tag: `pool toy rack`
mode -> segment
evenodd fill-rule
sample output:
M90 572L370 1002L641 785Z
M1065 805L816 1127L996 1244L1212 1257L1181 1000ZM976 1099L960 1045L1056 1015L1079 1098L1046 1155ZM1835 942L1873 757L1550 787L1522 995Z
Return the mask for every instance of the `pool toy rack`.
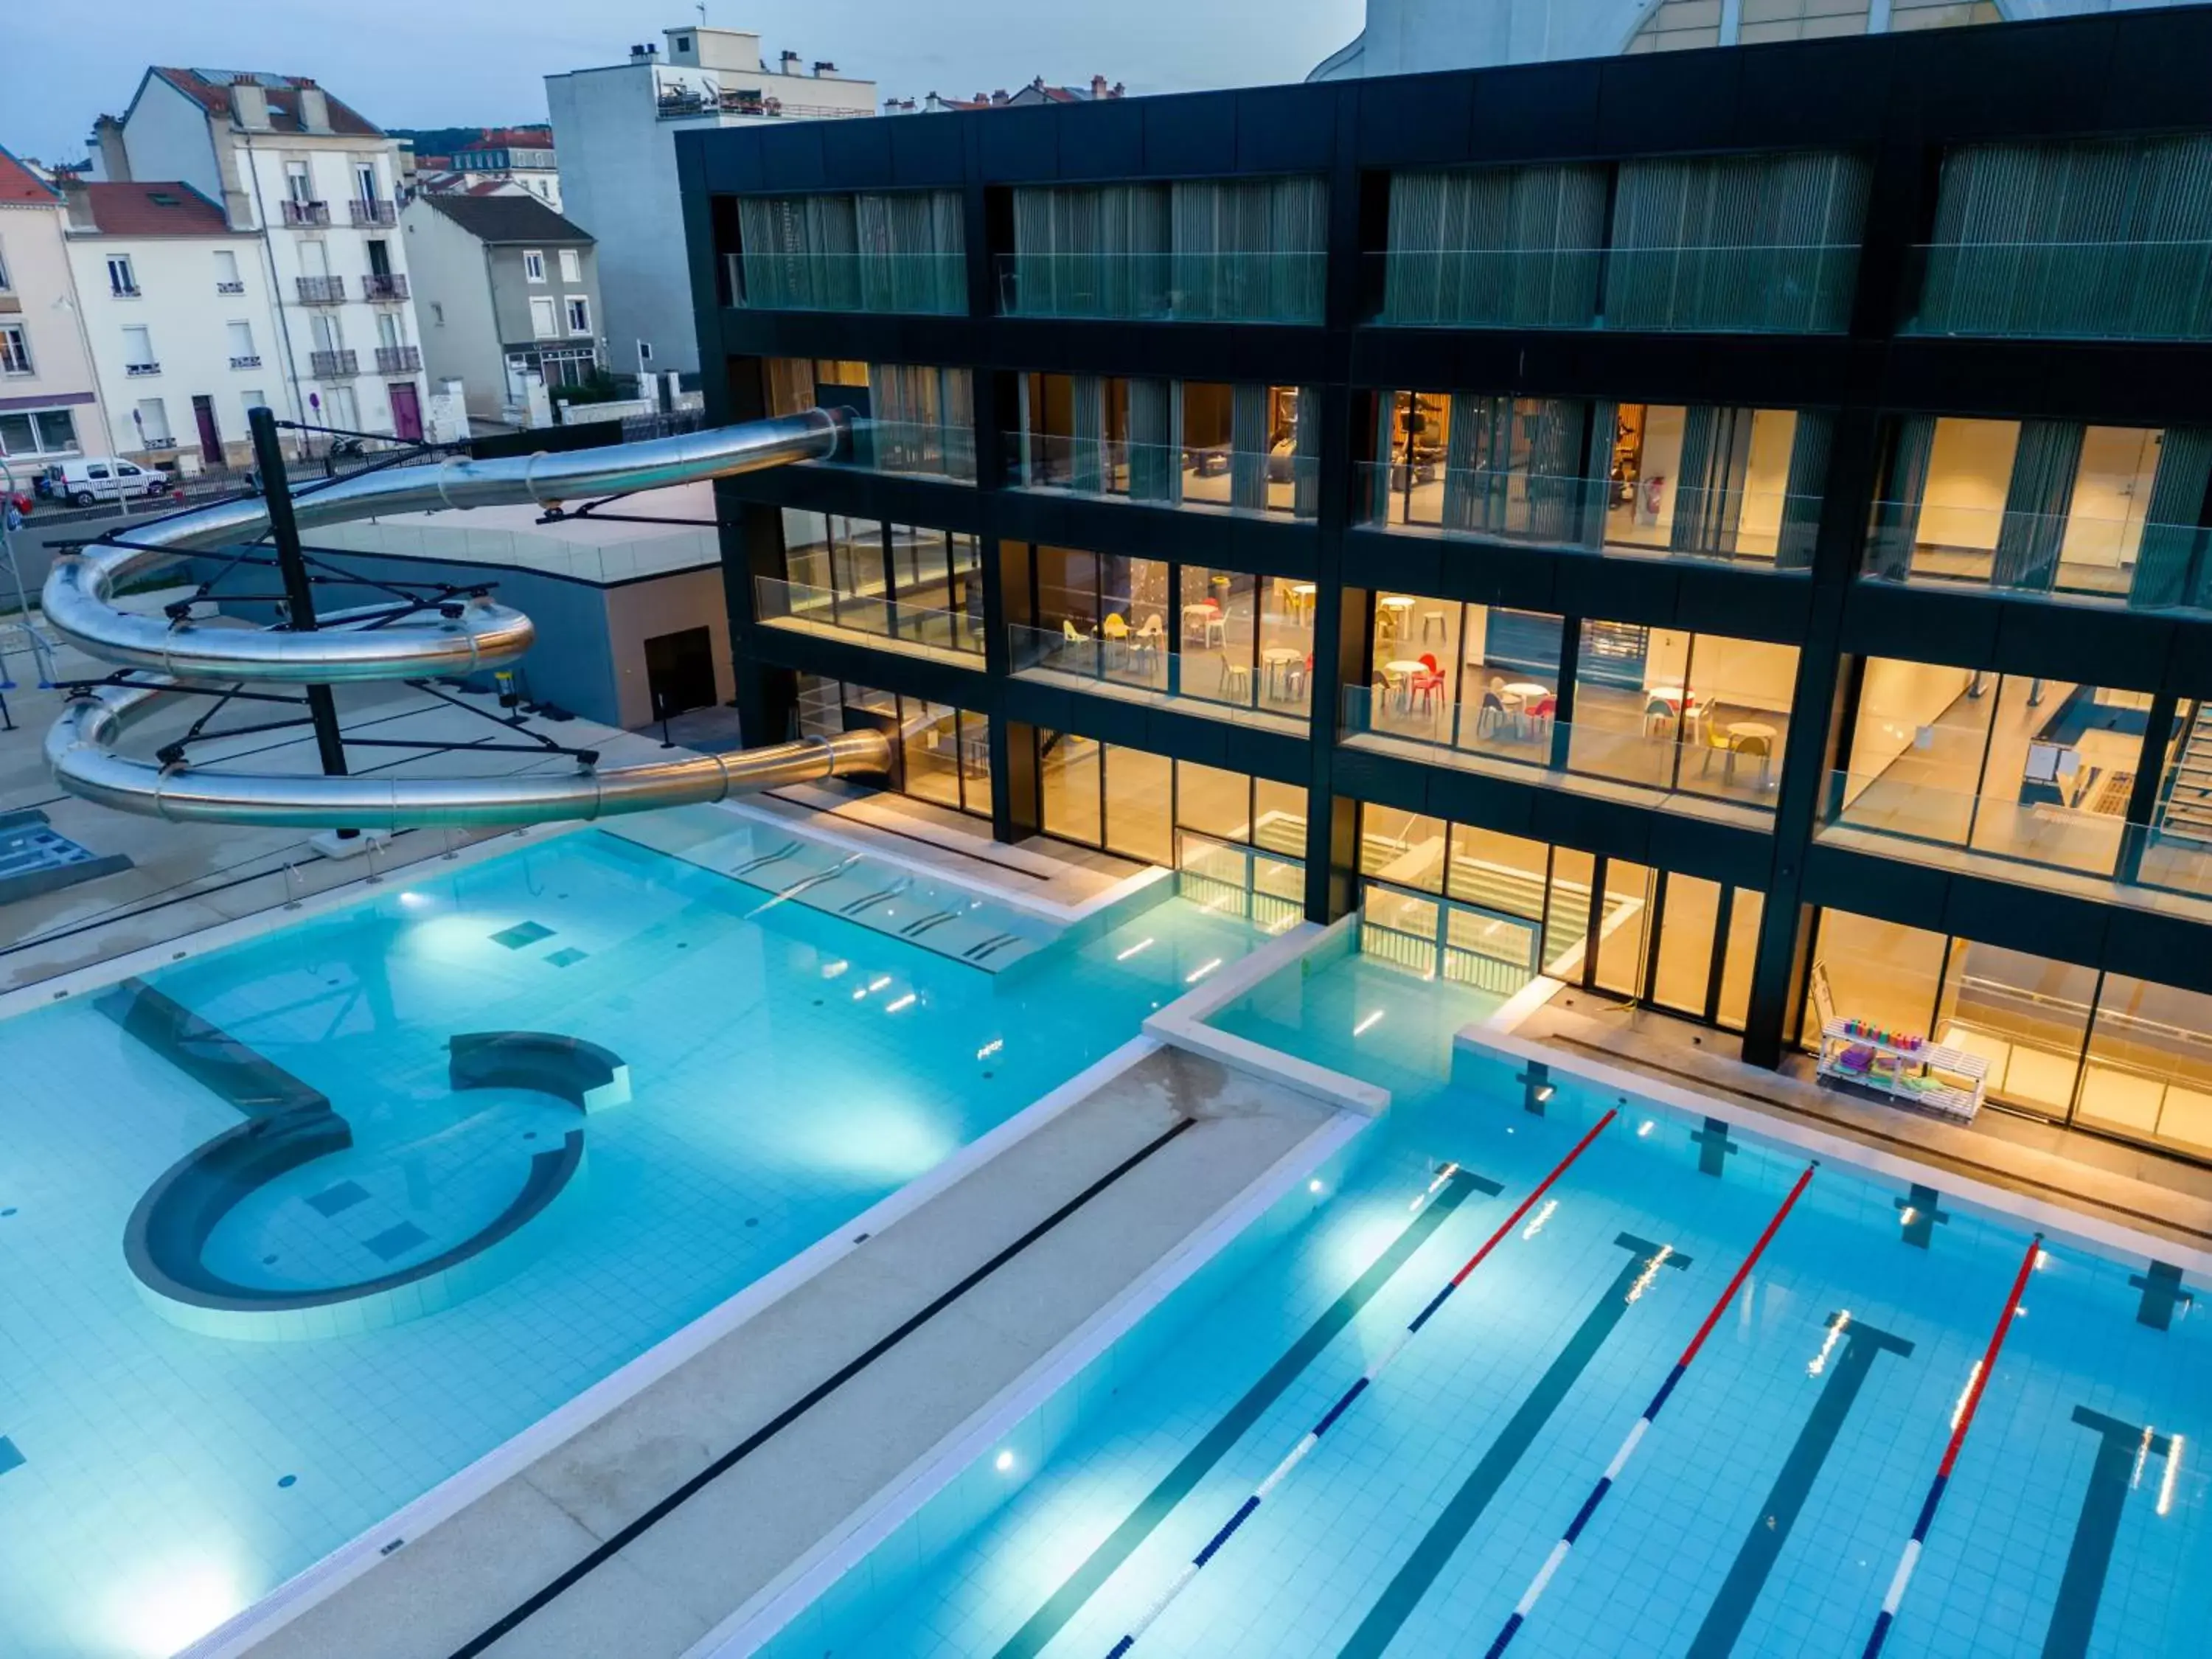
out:
M1865 1024L1833 1017L1823 1023L1817 1073L1821 1079L1850 1085L1962 1121L1970 1121L1985 1102L1988 1064L1983 1057L1904 1033L1870 1034Z

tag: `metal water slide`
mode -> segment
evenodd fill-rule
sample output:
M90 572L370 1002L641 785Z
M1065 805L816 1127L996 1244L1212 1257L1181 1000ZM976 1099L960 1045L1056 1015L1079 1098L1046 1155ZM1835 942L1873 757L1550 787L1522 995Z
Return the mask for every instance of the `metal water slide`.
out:
M46 739L46 755L58 783L71 793L119 810L177 821L356 830L520 824L599 817L718 799L788 783L890 769L890 740L874 730L608 769L584 764L573 775L465 777L313 775L245 772L130 757L118 750L131 728L182 689L216 695L272 682L319 687L370 681L431 681L504 667L528 652L535 633L526 615L479 596L394 617L388 606L331 618L314 629L251 628L235 618L141 614L117 607L111 596L179 555L252 543L272 530L269 502L257 495L131 526L126 545L93 544L57 561L43 590L43 612L52 629L94 657L132 672L73 696ZM365 472L301 491L289 502L300 530L384 514L510 504L556 504L724 477L833 455L851 439L845 411L817 410L637 443L498 459L462 459Z

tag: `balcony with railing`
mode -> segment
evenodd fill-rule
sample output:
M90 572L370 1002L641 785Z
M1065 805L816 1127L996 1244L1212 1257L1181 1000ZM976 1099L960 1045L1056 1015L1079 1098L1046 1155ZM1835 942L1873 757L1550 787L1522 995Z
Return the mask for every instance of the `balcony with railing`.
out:
M1917 304L1905 327L1909 333L1960 337L2147 340L2212 339L2212 240L2106 241L2053 240L1924 244L1912 250Z
M2212 529L2192 523L2163 523L2077 511L2048 514L1924 502L1887 501L1875 503L1863 567L1869 578L1916 585L1972 587L2014 595L2126 605L2132 609L2212 609Z
M1292 624L1263 626L1258 650L1249 636L1232 640L1218 610L1203 617L1194 610L1185 611L1187 641L1171 641L1159 616L1149 617L1133 628L1120 614L1109 615L1096 631L1064 620L1056 629L1009 625L1013 672L1021 678L1303 738L1307 731L1313 642L1310 630Z
M241 278L230 280L218 280L215 285L216 292L220 295L243 295L246 286Z
M258 354L234 356L229 358L229 367L234 370L249 370L261 368L262 359Z
M966 256L963 252L735 252L724 255L732 304L746 308L870 312L956 315L967 312Z
M1018 252L999 255L996 266L999 310L1006 316L1174 321L1212 321L1316 324L1321 321L1327 257L1321 250L1262 252Z
M419 371L421 368L420 349L412 345L380 346L375 349L375 362L377 372L383 374L410 374Z
M345 298L344 282L341 276L302 276L295 279L299 303L308 305L332 305L343 303Z
M125 363L125 377L135 379L153 377L161 373L161 365L157 360Z
M1368 292L1381 298L1373 320L1386 326L1600 329L1621 331L1840 332L1847 325L1860 252L1856 242L1795 245L1714 245L1656 247L1407 249L1363 255Z
M351 223L355 228L390 227L396 223L397 213L395 205L389 201L355 199L348 203Z
M832 459L813 465L971 484L975 481L973 428L969 425L945 422L870 420L856 422L848 444Z
M363 297L373 303L402 302L410 297L409 280L405 274L370 272L362 276Z
M352 377L359 373L357 352L352 349L314 350L310 355L311 373L315 378L326 380Z
M1006 434L1007 476L1016 488L1193 509L1281 518L1312 519L1318 510L1318 458L1285 449L1267 453L1233 450L1229 445L1163 445L1031 433Z
M1727 563L1765 569L1802 570L1809 567L1822 504L1820 495L1772 490L1685 486L1679 480L1617 481L1608 477L1550 476L1521 471L1454 468L1433 456L1425 459L1361 463L1360 522L1370 527L1492 542L1573 549L1630 556Z
M283 222L289 226L302 227L313 226L327 226L331 220L327 202L315 200L303 201L288 199L282 204Z
M921 605L878 591L858 593L758 575L754 580L756 617L762 624L783 629L836 637L860 636L872 644L904 654L919 656L981 669L984 648L980 584L970 579L966 585L972 609L956 611Z

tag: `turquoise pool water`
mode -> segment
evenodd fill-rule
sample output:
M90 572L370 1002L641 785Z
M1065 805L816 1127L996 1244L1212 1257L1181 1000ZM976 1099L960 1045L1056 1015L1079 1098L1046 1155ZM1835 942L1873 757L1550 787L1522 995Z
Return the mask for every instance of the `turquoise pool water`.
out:
M164 1053L88 998L0 1023L0 1655L164 1655L193 1639L1000 1122L1134 1034L1144 1015L1255 944L1249 925L1171 898L1103 936L1036 954L1002 977L748 885L595 831L473 866L425 866L372 902L150 976L160 1003L221 1032ZM354 1144L263 1183L205 1239L207 1268L255 1291L311 1292L403 1273L477 1237L519 1202L540 1158L580 1133L580 1158L558 1196L465 1270L454 1305L376 1327L341 1300L327 1333L277 1340L198 1334L155 1309L125 1259L125 1235L147 1191L195 1150L251 1121L264 1087L319 1093L351 1127ZM629 1098L585 1109L530 1086L453 1087L447 1042L454 1035L519 1030L582 1040L626 1066ZM262 1070L210 1065L246 1050Z
M1488 1054L1449 1068L1438 1036L1495 1002L1354 957L1274 979L1216 1017L1216 1025L1394 1089L1390 1114L1224 1260L1161 1307L777 1638L775 1656L1107 1656L1135 1631L1134 1656L1483 1656L1808 1164L1797 1150ZM1835 1164L1819 1168L1505 1651L1553 1659L1861 1654L2031 1238L2023 1227L1940 1192ZM1886 1654L2175 1659L2206 1652L2212 1537L2202 1437L2212 1425L2212 1332L2189 1286L2153 1266L2053 1240L2027 1287L1899 1608ZM1177 1594L1188 1565L1480 1247L1610 1110L1615 1117Z

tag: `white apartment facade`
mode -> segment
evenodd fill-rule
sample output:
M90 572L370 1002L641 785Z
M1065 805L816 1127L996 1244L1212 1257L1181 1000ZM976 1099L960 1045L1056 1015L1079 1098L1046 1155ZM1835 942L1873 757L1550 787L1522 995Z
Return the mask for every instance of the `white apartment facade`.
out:
M695 373L699 365L675 152L676 132L769 121L872 117L878 109L875 82L842 76L826 61L802 74L797 53L784 52L773 70L762 58L759 35L741 31L691 27L665 29L665 53L657 45L634 46L628 63L548 76L545 82L560 170L562 212L596 239L611 368L626 375L639 371L641 341L649 348L652 371Z
M425 394L416 325L398 222L398 144L307 77L155 67L148 70L124 116L101 118L94 132L94 167L102 181L179 180L222 206L228 223L251 234L274 305L274 337L264 356L273 406L311 426L411 438L422 436Z
M181 471L252 465L246 411L259 404L286 412L276 311L258 236L230 225L221 205L180 181L64 183L68 255L107 422L101 447L147 465L172 466Z
M19 489L27 487L32 475L55 461L104 451L107 425L82 320L73 289L64 233L64 209L58 191L3 149L0 149L0 457Z

